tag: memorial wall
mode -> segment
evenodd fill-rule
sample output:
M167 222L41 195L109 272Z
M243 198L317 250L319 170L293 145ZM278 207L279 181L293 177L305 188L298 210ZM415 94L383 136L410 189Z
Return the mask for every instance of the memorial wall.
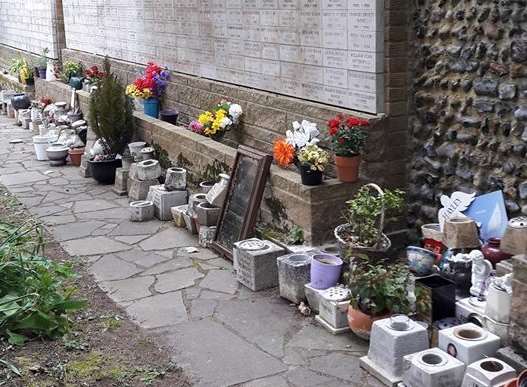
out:
M380 0L165 0L88 2L76 0L63 0L67 48L143 64L153 59L175 71L346 108L372 113L384 112L384 2Z
M7 67L11 57L21 54L41 54L45 47L49 49L48 57L58 58L64 45L62 13L62 0L21 1L17 0L0 0L0 65Z

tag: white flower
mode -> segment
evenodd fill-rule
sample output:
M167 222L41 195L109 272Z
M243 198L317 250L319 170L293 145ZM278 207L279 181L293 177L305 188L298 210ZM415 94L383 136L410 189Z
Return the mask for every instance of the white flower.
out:
M243 111L240 105L232 103L229 108L229 114L232 119L233 122L236 123L241 115L242 115Z
M300 123L297 121L292 122L293 130L286 130L286 141L297 149L301 148L307 145L312 145L316 144L320 141L317 137L320 133L315 124L305 120Z
M221 122L220 125L221 128L223 129L227 127L233 123L228 117L224 117Z

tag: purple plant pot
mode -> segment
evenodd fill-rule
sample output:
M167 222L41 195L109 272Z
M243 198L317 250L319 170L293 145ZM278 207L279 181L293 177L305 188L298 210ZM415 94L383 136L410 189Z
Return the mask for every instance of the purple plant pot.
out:
M312 257L311 264L311 270L310 274L311 278L311 287L318 289L326 289L334 286L338 283L341 273L343 262L341 259L335 256L327 254L317 254Z

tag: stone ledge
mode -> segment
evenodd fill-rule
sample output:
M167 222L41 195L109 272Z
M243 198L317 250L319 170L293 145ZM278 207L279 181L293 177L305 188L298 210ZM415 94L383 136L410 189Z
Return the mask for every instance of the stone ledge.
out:
M35 91L35 85L27 85L22 83L15 77L9 74L0 73L0 86L8 88L18 92L28 93L26 94L34 95Z

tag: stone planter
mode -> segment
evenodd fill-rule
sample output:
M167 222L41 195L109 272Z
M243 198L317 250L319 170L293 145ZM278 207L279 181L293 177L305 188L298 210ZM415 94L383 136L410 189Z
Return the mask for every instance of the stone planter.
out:
M53 144L46 149L46 153L49 160L51 166L61 166L66 164L66 159L68 155L69 148L61 144Z
M173 207L171 209L172 216L176 227L184 228L186 225L184 217L184 212L185 214L188 210L188 206L187 204L179 206Z
M128 147L130 151L131 156L134 157L140 157L140 152L146 145L146 143L141 141L139 142L133 142L128 144Z
M202 193L206 194L211 190L215 183L216 182L206 181L204 182L202 182L199 184L200 190Z
M195 211L198 223L201 226L216 226L221 213L221 209L213 206L207 202L198 202L197 206L195 207Z
M168 168L166 172L165 184L165 188L169 191L180 190L186 190L187 183L186 179L187 171L183 168L179 168L173 167L175 168Z
M417 353L404 356L403 365L403 382L406 387L419 387L428 386L433 387L460 386L464 375L465 365L455 358L437 348L432 348Z
M310 274L311 256L307 254L296 253L282 256L277 259L280 296L296 304L298 304L305 299L304 285L310 282Z
M216 233L216 226L200 226L199 228L198 239L198 243L201 247L208 248L213 241Z
M146 221L150 220L154 218L154 204L150 201L134 201L129 204L130 208L130 220L133 222L139 222Z
M161 174L161 169L158 160L145 160L137 163L137 179L143 181L158 179Z
M462 387L480 386L485 387L502 386L507 383L508 383L516 378L516 371L510 366L501 360L494 358L487 358L471 364L467 367L463 382Z
M188 211L191 216L195 216L196 214L196 207L197 207L199 203L207 202L206 195L201 193L197 193L199 194L194 194L190 196L188 204L189 205L189 209Z
M171 208L183 205L187 203L187 198L188 194L187 191L167 191L163 185L154 185L149 188L147 199L154 203L155 215L158 219L163 221L170 220L172 217Z
M155 151L153 147L144 147L146 148L142 148L139 153L140 154L139 156L141 160L149 160L154 159L154 157Z

